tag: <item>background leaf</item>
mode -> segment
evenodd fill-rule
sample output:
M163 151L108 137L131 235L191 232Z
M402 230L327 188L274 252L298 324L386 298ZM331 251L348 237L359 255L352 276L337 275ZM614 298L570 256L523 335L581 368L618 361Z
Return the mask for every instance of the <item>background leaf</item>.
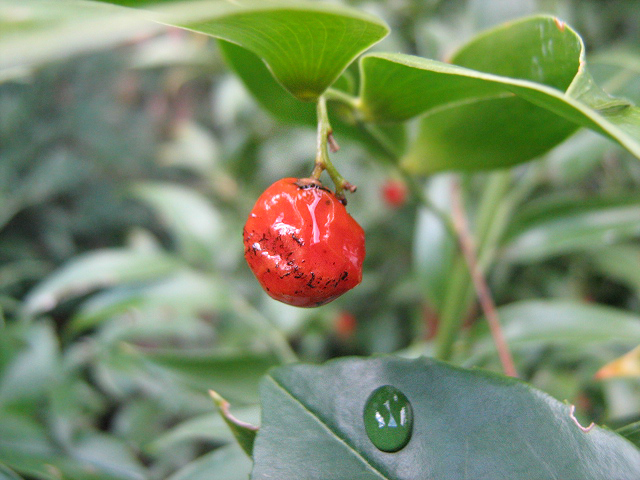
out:
M594 351L596 347L607 343L633 346L640 343L640 316L618 309L600 305L558 300L526 300L499 307L498 312L505 338L511 348L517 350L528 348L541 348L552 345L574 350L578 349L585 352ZM495 355L495 349L485 321L481 321L476 327L478 340L474 347L475 353Z
M228 445L205 455L185 466L180 470L171 476L168 480L246 480L251 470L251 462L244 452L237 445Z
M539 261L562 254L583 250L638 237L640 233L640 199L633 195L630 194L618 197L608 198L565 196L548 196L542 201L532 202L521 209L515 216L509 227L504 239L503 254L511 261L526 262Z
M458 479L462 478L529 479L534 471L542 477L572 479L637 478L640 471L640 451L624 439L610 431L596 427L586 434L570 418L569 407L519 381L486 372L460 369L429 359L410 360L387 357L368 359L345 359L333 361L322 366L299 365L275 369L262 383L263 420L254 449L253 480L271 478L296 478L302 470L307 478L411 479L420 478ZM402 391L410 401L415 419L412 438L404 449L392 454L376 449L365 433L362 415L364 405L370 393L380 385L392 385Z
M175 269L178 264L174 258L162 252L146 252L123 249L97 250L74 259L57 272L35 287L29 294L25 300L25 313L32 315L53 309L63 300L73 296L79 296L90 292L96 289L123 283L157 278Z
M257 402L257 387L259 380L269 368L280 363L273 355L244 353L239 355L234 355L218 353L212 354L206 351L198 352L193 351L183 352L170 350L162 351L141 352L142 358L149 364L173 373L182 383L204 392L214 388L225 397L244 404Z

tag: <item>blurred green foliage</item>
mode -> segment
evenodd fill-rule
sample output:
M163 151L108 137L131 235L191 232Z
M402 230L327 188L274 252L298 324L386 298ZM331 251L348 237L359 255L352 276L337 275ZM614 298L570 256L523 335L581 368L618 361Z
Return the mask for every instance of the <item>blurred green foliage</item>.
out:
M186 31L167 29L93 52L2 73L0 87L0 478L69 479L247 479L251 461L232 443L231 436L206 393L212 387L236 406L238 418L259 424L258 381L267 368L296 358L316 362L343 355L399 352L405 355L430 354L456 247L430 212L412 199L398 209L385 204L380 192L384 181L397 175L395 168L347 131L334 158L344 176L360 187L349 199L349 210L367 232L367 254L363 284L334 303L315 310L300 310L272 302L255 282L242 257L241 228L255 197L278 177L309 175L316 145L314 128L282 122L264 111L225 64L214 41ZM580 415L616 427L640 419L640 382L637 378L594 381L595 370L637 345L640 310L640 165L629 153L591 132L580 131L539 160L512 169L509 190L498 211L506 225L495 246L487 275L523 378L559 399L577 404ZM640 103L640 32L640 4L636 1L502 0L406 1L398 2L348 2L387 20L393 31L375 50L400 51L442 60L481 29L530 13L554 13L569 22L585 39L592 73L606 90ZM462 312L467 326L455 345L452 362L500 369L478 309ZM493 173L462 176L471 226L479 221L483 196ZM448 210L451 174L438 174L419 186L441 209ZM341 324L345 311L356 318L355 330Z

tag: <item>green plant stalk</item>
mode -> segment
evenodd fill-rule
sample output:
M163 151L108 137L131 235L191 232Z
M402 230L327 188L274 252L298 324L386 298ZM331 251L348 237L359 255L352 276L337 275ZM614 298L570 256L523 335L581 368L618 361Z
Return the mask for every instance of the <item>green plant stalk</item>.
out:
M436 357L448 361L452 356L454 344L459 335L466 314L469 310L474 300L474 290L469 268L464 258L462 251L458 250L454 263L451 276L446 289L446 296L440 316L439 328L435 340L435 349ZM478 267L485 271L492 260L496 245L506 224L505 217L508 213L501 208L501 204L511 185L511 172L507 170L491 174L483 193L480 203L476 225L476 257L478 261Z
M328 152L328 145L332 130L328 115L325 96L321 96L318 100L317 105L317 116L318 120L317 137L317 148L314 168L310 177L319 180L323 171L327 171L335 187L335 193L338 198L343 199L345 189L355 192L355 187L343 178L331 161Z

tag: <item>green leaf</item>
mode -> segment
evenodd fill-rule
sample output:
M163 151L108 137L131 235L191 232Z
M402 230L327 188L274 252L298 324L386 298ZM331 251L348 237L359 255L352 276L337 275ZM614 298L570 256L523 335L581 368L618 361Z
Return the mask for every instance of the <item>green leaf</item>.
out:
M40 322L20 328L8 328L1 333L5 341L12 341L19 344L20 348L10 354L8 345L0 345L5 350L1 353L10 357L3 359L5 363L0 371L0 406L25 400L34 402L43 397L52 386L52 381L58 376L60 363L60 354L58 341L53 325L48 322Z
M144 352L138 351L144 361L150 365L171 372L184 384L204 392L214 389L226 397L246 404L257 401L257 387L259 380L269 368L279 363L273 355L244 353L238 354L212 353L208 351L196 351L192 350L185 352L169 350Z
M593 263L596 269L607 277L622 283L635 290L640 292L640 270L637 265L640 261L640 247L630 244L628 245L613 245L595 249L589 252L588 260Z
M229 409L230 404L215 391L211 390L209 392L215 403L221 416L233 434L238 444L249 457L251 458L258 427L245 422L238 419L231 414Z
M289 2L274 0L245 0L224 4L224 12L206 20L186 25L189 29L217 37L238 44L261 57L282 85L298 99L313 101L334 83L347 66L361 53L388 34L388 27L380 20L370 15L336 4L303 1Z
M360 98L361 109L369 120L402 121L425 113L415 144L405 157L404 166L415 172L424 173L452 169L474 170L510 166L536 157L549 150L569 136L579 126L585 126L609 137L640 158L640 111L625 101L610 97L595 85L585 66L583 42L570 27L551 17L540 16L509 23L478 36L458 52L451 60L455 65L403 54L371 54L363 57L360 64L362 79Z
M171 449L184 442L195 441L224 442L232 442L234 438L223 416L216 412L202 415L191 418L177 425L152 442L148 449L154 452L160 452ZM260 412L258 404L249 406L234 408L234 411L238 417L251 424L259 424L260 420Z
M175 259L162 252L146 252L122 249L107 249L95 251L76 257L44 280L39 284L25 297L24 307L26 315L35 315L55 308L61 301L88 293L96 289L126 283L157 278L175 270L178 264Z
M0 7L0 46L3 52L1 66L14 67L59 57L123 40L131 36L153 32L163 25L178 26L236 43L259 55L266 63L280 83L295 96L303 100L314 100L328 88L357 56L388 34L389 28L376 17L342 5L299 0L293 1L276 0L204 1L140 1L85 2L74 0L55 1L35 0L28 5L18 1L10 1ZM104 3L148 9L144 13L115 7Z
M278 119L284 122L311 126L316 124L316 107L313 103L301 102L290 94L274 77L264 62L255 54L248 50L233 43L219 40L218 44L222 54L227 63L241 80L247 89L251 93L264 109Z
M62 478L72 480L142 480L145 476L125 468L120 469L117 464L102 465L93 458L85 458L79 451L77 456L64 454L58 446L53 444L49 437L51 432L47 432L44 427L28 416L8 415L0 411L0 461L12 468L26 477L50 480L58 480Z
M384 479L401 479L432 478L443 479L482 478L496 480L504 479L559 478L570 480L582 480L612 478L637 478L640 470L640 451L623 438L608 430L596 426L587 433L581 430L570 415L570 407L517 380L478 370L466 370L425 358L413 360L387 357L368 359L340 359L321 366L297 365L274 369L263 381L261 388L263 418L254 449L253 480L272 478L299 478L302 471L306 480L333 478ZM414 418L413 434L407 446L395 453L386 453L377 449L366 435L362 416L365 403L371 392L382 385L392 385L405 394L412 406Z
M18 474L0 462L0 480L24 480Z
M147 182L136 185L133 189L134 195L153 207L173 238L182 255L187 259L195 262L212 260L214 246L222 245L223 224L221 216L208 199L195 190L174 184L156 183Z
M506 341L513 350L553 345L576 349L588 353L594 351L594 347L607 343L633 346L640 343L640 317L631 313L610 307L599 305L560 300L532 300L513 303L499 308L498 313ZM477 340L474 346L474 352L479 355L495 354L495 347L485 322L479 322L475 333ZM468 363L475 363L475 356Z
M224 58L249 91L265 110L279 120L291 124L308 126L315 129L317 124L316 111L315 105L307 102L301 102L289 94L285 89L274 77L262 60L255 54L239 46L229 42L219 41L219 45ZM330 101L328 105L331 122L335 137L339 142L344 136L356 140L374 154L381 154L388 155L370 133L358 125L351 109L340 103ZM402 152L405 147L405 126L401 124L392 124L376 126L393 149ZM344 75L332 86L337 89L341 84L348 88L346 79Z
M156 8L156 19L166 24L181 27L228 41L239 45L259 56L282 85L295 97L304 101L314 101L331 85L357 56L387 35L389 30L385 23L373 16L342 5L301 0L292 1L278 0L240 0L231 2L181 2L163 2L173 8ZM116 1L110 3L135 6L131 1Z
M616 430L616 433L624 437L628 440L633 443L640 448L640 421L639 421L626 425Z
M27 2L20 0L3 0L0 7L0 69L7 69L0 74L0 80L12 69L18 69L28 67L38 63L47 62L113 45L131 38L147 35L156 32L164 27L130 11L102 3L73 0L31 0Z
M634 195L627 195L610 198L581 198L574 195L548 196L537 202L533 202L521 209L511 223L505 236L502 253L507 260L518 262L527 262L538 261L558 255L594 248L601 248L603 244L613 243L632 238L637 238L640 234L640 198Z
M228 303L229 293L223 282L193 271L178 271L177 273L150 284L137 284L116 287L96 294L82 304L68 326L70 332L74 334L102 323L115 316L125 314L135 307L140 317L157 319L170 313L173 323L179 323L182 317L196 317L204 312L216 311Z
M246 480L250 474L251 468L251 461L237 445L230 445L215 450L205 455L190 463L168 478L168 480Z

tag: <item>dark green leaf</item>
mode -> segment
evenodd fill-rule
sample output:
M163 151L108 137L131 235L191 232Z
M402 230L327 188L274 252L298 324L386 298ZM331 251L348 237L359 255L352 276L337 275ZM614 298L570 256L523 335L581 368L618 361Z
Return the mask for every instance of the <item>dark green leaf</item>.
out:
M570 407L517 380L478 370L465 370L427 359L411 360L387 357L369 359L340 359L321 366L301 365L282 367L274 370L264 379L261 389L263 418L254 449L253 480L272 478L301 478L301 471L306 480L333 478L384 479L508 479L555 478L567 480L638 479L640 470L640 451L619 435L597 426L585 433L570 416ZM413 435L407 446L395 454L377 450L366 435L362 416L365 403L372 391L383 385L392 385L404 393L412 405L414 417Z

